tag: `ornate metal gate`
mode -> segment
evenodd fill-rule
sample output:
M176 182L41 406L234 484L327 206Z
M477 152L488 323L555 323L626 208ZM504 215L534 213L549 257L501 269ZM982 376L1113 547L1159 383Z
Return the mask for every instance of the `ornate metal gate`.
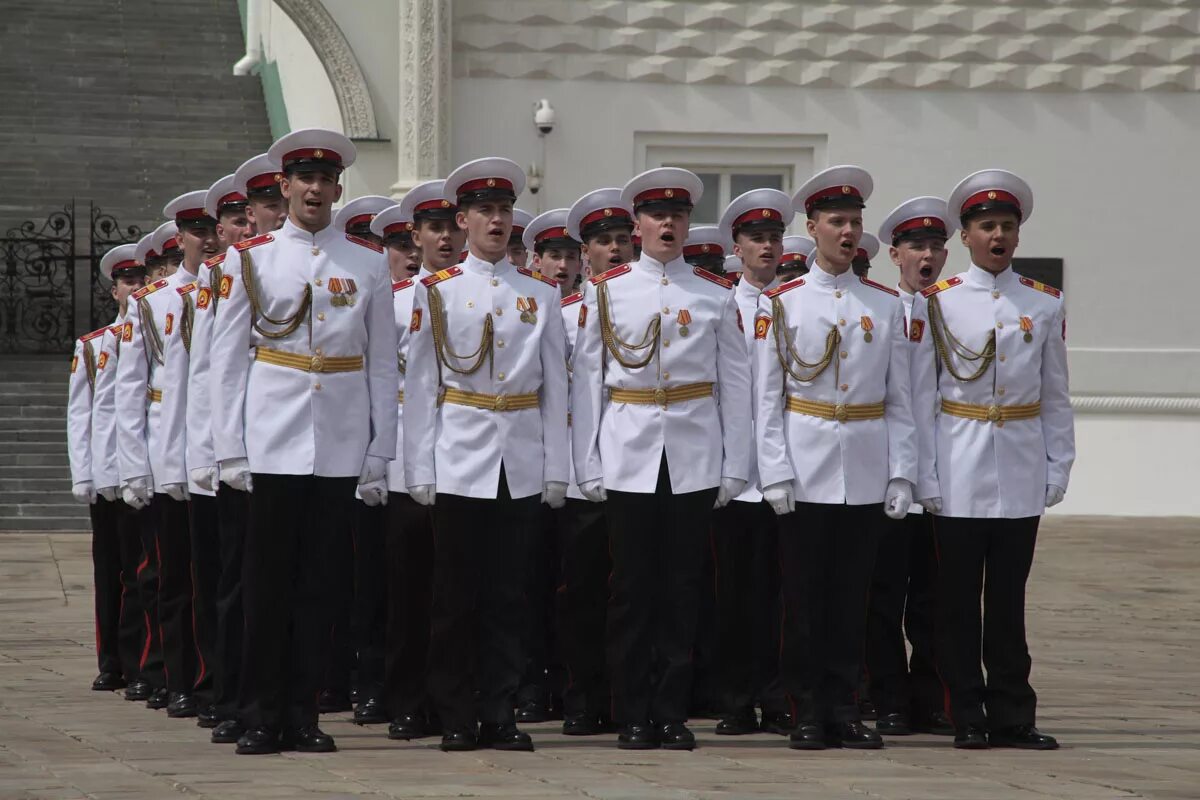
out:
M99 208L92 205L90 209L89 258L90 292L90 314L91 324L89 330L94 330L112 322L117 315L117 304L113 299L108 285L101 279L99 270L100 262L109 249L118 245L137 241L144 235L138 226L132 225L124 227L111 215L102 212Z

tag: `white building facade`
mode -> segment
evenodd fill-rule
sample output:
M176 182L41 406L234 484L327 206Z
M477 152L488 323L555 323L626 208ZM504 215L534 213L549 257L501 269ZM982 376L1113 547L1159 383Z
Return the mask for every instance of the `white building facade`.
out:
M876 188L865 215L872 232L895 204L920 193L945 196L961 177L983 167L1011 168L1034 186L1035 208L1017 255L1059 268L1068 306L1071 383L1077 414L1078 458L1066 501L1054 513L1200 516L1200 328L1191 305L1200 294L1194 230L1200 211L1200 4L1186 0L1060 0L921 2L711 2L674 0L247 0L261 37L264 84L276 133L313 124L341 130L356 140L360 159L346 177L348 197L372 193L402 195L408 188L480 155L504 155L541 173L541 190L517 203L531 212L568 205L582 194L660 164L686 166L704 176L707 192L696 221L715 222L723 203L745 189L769 185L790 192L817 170L837 163L857 163L873 173ZM533 124L533 106L544 97L555 110L556 126L543 138ZM967 251L953 241L946 276L967 267ZM871 272L877 281L895 283L895 268L881 255Z

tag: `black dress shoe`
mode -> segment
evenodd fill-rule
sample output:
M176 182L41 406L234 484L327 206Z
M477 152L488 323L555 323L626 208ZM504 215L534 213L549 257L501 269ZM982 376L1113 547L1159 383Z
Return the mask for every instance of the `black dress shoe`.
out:
M869 728L860 720L854 720L830 724L826 729L827 742L830 746L851 749L881 749L884 745L883 741L879 734Z
M1016 726L995 730L990 733L989 740L992 747L999 747L1035 750L1053 750L1059 747L1057 740L1053 737L1040 732L1032 724Z
M353 721L357 725L380 724L387 721L387 716L382 702L378 697L368 696L365 700L359 703L354 712Z
M863 697L858 701L858 705L861 719L869 721L877 719L877 710L874 704L869 697Z
M115 691L126 687L127 683L123 677L118 673L112 672L101 672L94 680L91 686L92 691Z
M658 732L659 740L663 749L672 750L693 750L696 746L696 739L691 730L683 723L663 723L659 728Z
M357 706L362 700L362 691L357 687L353 687L350 691L348 697L351 704Z
M125 690L124 695L125 699L131 701L144 701L149 698L153 690L148 681L139 678L128 684Z
M193 696L185 692L172 692L170 696L169 702L167 706L167 715L171 718L187 718L197 716L197 708L195 700Z
M716 726L715 733L721 735L745 735L758 732L759 728L758 721L753 708L739 710L729 715L722 717Z
M882 735L898 736L911 735L912 730L906 715L899 712L893 712L878 716L875 726L876 732Z
M789 748L800 750L823 750L827 748L825 733L823 727L817 723L809 721L800 723L789 735Z
M466 730L458 730L456 731L447 731L443 734L440 746L441 750L447 752L475 751L478 747L476 734L472 731Z
M644 723L636 723L624 725L620 730L618 736L618 749L641 750L658 749L661 745L655 728L649 722Z
M146 702L147 708L157 710L162 709L167 707L170 701L170 696L165 688L160 688L152 691Z
M562 728L562 734L570 736L588 736L600 734L602 731L598 715L587 712L569 714L565 716Z
M508 751L533 751L534 747L530 736L519 730L515 723L481 723L477 740L479 746Z
M915 732L946 736L955 736L955 728L945 711L937 711L926 715L918 715L914 720L912 728Z
M278 735L275 731L265 728L255 728L246 731L236 742L236 754L243 755L258 755L278 753L280 749L280 740Z
M285 731L281 737L281 748L286 749L293 749L300 752L309 753L320 753L335 752L337 748L333 737L323 732L315 724L297 729Z
M327 689L322 691L318 697L318 709L321 714L344 712L352 710L352 705L347 693L337 690L331 690Z
M215 705L211 704L207 704L197 708L197 725L198 727L211 729L217 727L220 721Z
M213 730L210 739L213 744L226 744L237 743L246 731L239 721L235 720L223 720Z
M418 715L407 714L402 715L391 722L388 729L388 738L395 740L409 740L422 738L427 735L426 727L423 718Z
M762 716L761 730L768 733L785 736L789 735L795 729L796 725L794 719L790 713L784 712L764 712Z
M538 700L528 700L521 703L516 711L516 721L523 723L538 723L546 721L551 718L551 710L548 703L544 703Z
M956 731L953 746L958 749L968 749L973 750L989 748L989 742L987 737L983 728L975 725L968 725Z

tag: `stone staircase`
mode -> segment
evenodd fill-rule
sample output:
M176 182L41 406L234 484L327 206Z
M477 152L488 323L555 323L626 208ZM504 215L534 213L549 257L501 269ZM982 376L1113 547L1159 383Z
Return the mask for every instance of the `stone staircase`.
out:
M90 529L87 506L73 501L66 443L66 414L69 356L33 357L0 357L0 531L86 531Z

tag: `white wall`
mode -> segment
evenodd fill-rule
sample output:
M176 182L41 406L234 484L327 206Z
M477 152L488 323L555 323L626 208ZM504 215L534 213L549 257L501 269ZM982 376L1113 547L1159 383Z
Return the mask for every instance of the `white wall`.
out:
M331 83L323 66L308 41L284 11L273 3L267 3L265 10L263 28L264 56L266 60L277 62L290 126L293 130L308 127L321 127L338 131L342 130L341 116Z

